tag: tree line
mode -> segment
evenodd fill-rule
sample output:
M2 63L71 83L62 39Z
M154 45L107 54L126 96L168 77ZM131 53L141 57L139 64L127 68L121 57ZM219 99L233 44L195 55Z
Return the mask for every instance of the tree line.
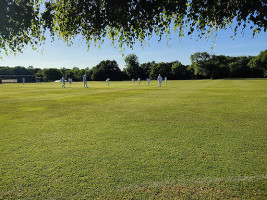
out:
M33 77L47 81L53 81L58 80L62 77L71 78L75 81L81 81L84 74L85 74L88 80L99 81L103 81L109 78L114 81L135 79L139 78L144 79L148 78L152 79L156 79L159 74L173 80L186 79L205 79L228 78L260 78L267 77L267 50L261 52L258 56L245 56L233 57L222 55L212 55L206 52L197 52L190 57L191 61L191 65L183 65L180 61L166 62L161 62L157 63L154 61L140 64L138 58L135 54L131 54L125 57L125 67L122 71L115 60L108 60L102 61L98 64L90 69L91 68L80 69L76 66L71 69L61 68L62 69L53 68L47 68L43 69L30 66L26 68L21 66L12 67L4 66L0 66L0 78L6 77L10 76L10 77L27 75L29 77Z

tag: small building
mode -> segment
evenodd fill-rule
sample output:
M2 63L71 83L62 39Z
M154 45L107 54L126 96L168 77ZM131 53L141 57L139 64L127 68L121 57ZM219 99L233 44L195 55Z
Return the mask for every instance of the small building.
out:
M36 77L40 79L37 79L36 80L35 76L31 75L0 75L1 80L2 78L2 83L22 83L23 81L22 79L24 78L26 83L38 82L36 81L38 80L40 83L41 77Z

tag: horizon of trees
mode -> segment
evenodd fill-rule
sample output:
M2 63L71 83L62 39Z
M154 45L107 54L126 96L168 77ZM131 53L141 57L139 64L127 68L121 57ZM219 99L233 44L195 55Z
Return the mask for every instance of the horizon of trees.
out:
M26 75L26 81L32 82L37 79L41 79L43 81L53 81L61 79L63 75L66 79L71 78L75 81L82 81L82 77L85 73L87 80L99 81L103 81L109 78L114 81L135 79L140 78L143 80L147 78L156 79L159 74L171 80L198 79L208 79L231 78L262 78L267 77L267 50L260 52L259 56L244 56L234 57L222 55L213 55L206 52L197 52L190 57L191 61L191 65L183 65L180 61L166 62L162 62L156 63L155 61L139 64L138 57L134 54L130 54L125 57L125 67L122 71L115 60L108 60L102 61L98 64L90 69L88 67L84 69L79 69L78 67L74 67L71 69L67 69L63 67L61 69L53 68L34 68L32 65L26 68L21 66L12 67L4 66L0 66L0 78L14 78L14 76L19 77L17 82L21 82L22 77Z

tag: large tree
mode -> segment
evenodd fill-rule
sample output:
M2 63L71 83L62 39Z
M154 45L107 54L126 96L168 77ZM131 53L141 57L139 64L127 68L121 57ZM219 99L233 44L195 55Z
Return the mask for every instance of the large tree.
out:
M150 62L144 63L140 65L141 75L140 73L141 77L139 78L144 79L149 78L152 67L156 64L155 61Z
M192 67L194 68L195 75L200 76L198 77L213 78L223 78L228 77L229 73L228 66L228 59L226 56L222 55L210 55L206 52L200 53L199 51L191 56Z
M266 0L216 0L135 0L63 0L0 0L0 50L6 52L10 51L13 52L20 51L25 45L30 44L34 47L45 39L45 31L49 30L52 36L57 36L71 44L77 35L81 35L86 41L89 47L91 43L100 44L108 36L113 43L121 47L125 45L132 47L136 41L145 42L145 40L155 34L160 38L164 35L168 35L173 28L180 37L196 32L199 37L208 37L213 33L219 30L234 26L233 36L237 32L239 27L244 28L247 24L253 31L253 35L258 32L266 31L267 27L267 22L266 15L267 11ZM235 25L233 25L233 21L236 21Z
M62 76L59 69L53 68L47 68L42 70L43 76L44 77L46 81L52 81L59 80Z
M230 60L229 66L230 76L232 78L241 78L254 77L256 75L254 71L253 70L249 68L248 64L253 57L250 57L243 56L239 57L229 58Z
M126 56L124 60L126 64L125 69L125 71L128 76L128 77L133 78L135 79L140 78L141 74L141 70L140 65L138 59L138 57L134 54L130 54Z
M156 64L152 66L150 73L150 78L155 79L157 78L160 73L162 77L166 77L165 76L169 78L173 75L171 74L172 66L175 64L173 63L166 63L163 62Z
M189 67L184 65L180 62L179 61L175 61L177 62L173 64L171 69L172 71L171 70L172 78L175 79L189 79L193 77L194 73L190 71L191 70L187 68Z
M267 50L264 51L261 51L259 55L250 60L250 62L248 64L251 68L258 72L260 78L261 74L265 77L267 77Z
M91 76L92 80L101 81L103 81L109 78L112 80L121 80L122 78L122 74L120 69L116 61L115 60L109 61L111 60L104 60L106 61L102 61L97 65L91 69Z

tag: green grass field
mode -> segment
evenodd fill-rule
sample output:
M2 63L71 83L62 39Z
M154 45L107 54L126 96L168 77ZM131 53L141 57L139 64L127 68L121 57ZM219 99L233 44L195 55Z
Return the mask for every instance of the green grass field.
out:
M150 87L144 82L140 85L129 82L111 82L110 87L103 82L88 82L88 89L84 88L82 83L66 84L67 88L62 88L60 83L4 84L0 84L0 199L267 199L267 144L267 79L245 79L243 80L200 80L170 81L159 89L152 80Z

